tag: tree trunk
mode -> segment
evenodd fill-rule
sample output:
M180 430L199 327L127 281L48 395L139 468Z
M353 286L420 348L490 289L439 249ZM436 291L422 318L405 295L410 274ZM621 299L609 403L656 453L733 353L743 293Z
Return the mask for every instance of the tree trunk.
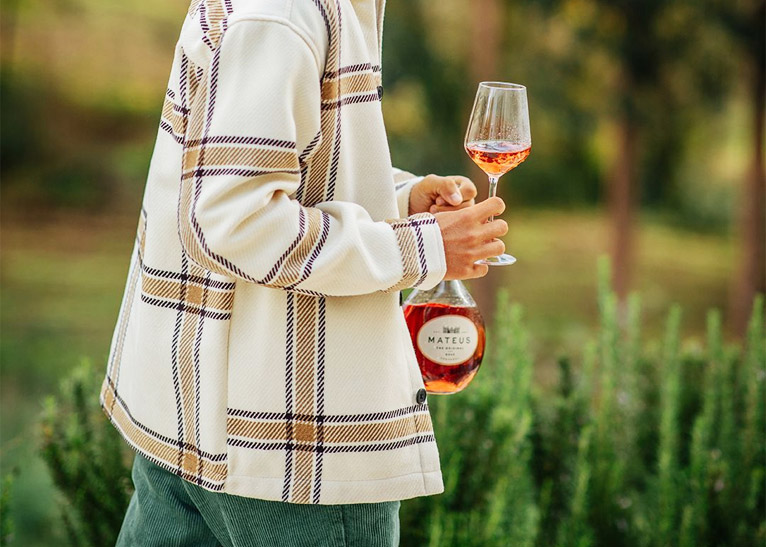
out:
M473 0L469 11L471 15L471 43L469 64L472 76L476 81L497 79L497 71L500 49L502 17L502 8L500 0Z
M618 128L618 148L614 164L608 179L608 203L612 232L611 251L614 289L622 301L629 291L630 277L633 267L633 254L634 236L633 232L634 208L636 190L637 128L636 123L624 113Z
M740 232L742 244L740 263L734 293L732 312L733 324L737 333L741 334L745 332L754 297L758 292L766 293L766 178L764 171L764 118L766 114L764 100L766 92L766 69L763 65L754 67L755 71L751 97L753 108L754 120L751 163L747 173L741 198L740 215Z
M499 0L474 0L469 10L471 18L470 26L471 40L469 64L470 78L476 87L480 81L500 79L497 74L501 53L501 33L504 16L503 3ZM470 282L470 290L480 308L486 322L491 324L494 314L497 290L507 276L506 267L490 267L490 272L485 278ZM477 201L486 199L488 192L488 180L486 175L467 158L465 164L471 166L468 175L476 184L478 191ZM466 107L471 108L473 101L472 94ZM510 239L507 239L509 250L511 246Z
M0 23L0 42L4 72L4 77L8 78L15 61L15 51L16 33L18 18L18 10L19 0L6 0L3 7L2 20Z

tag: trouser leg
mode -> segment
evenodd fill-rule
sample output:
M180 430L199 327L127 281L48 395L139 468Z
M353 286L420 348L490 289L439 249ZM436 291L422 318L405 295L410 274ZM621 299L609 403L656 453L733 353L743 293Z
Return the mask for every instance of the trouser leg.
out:
M116 547L373 547L396 547L399 543L399 502L334 505L304 505L248 498L210 491L188 482L137 454L133 469L133 480L136 489L127 512Z
M190 497L226 547L396 547L399 543L399 501L379 503L332 505L306 505L254 499L207 491L191 483L184 483Z
M138 454L134 461L132 476L135 488L117 542L117 547L220 547L219 543L183 487L183 479L155 465Z

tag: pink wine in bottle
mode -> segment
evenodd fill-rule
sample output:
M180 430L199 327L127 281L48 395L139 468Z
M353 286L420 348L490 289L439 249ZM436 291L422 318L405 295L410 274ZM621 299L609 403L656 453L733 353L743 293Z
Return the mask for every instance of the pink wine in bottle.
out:
M413 291L405 304L404 313L426 390L435 394L449 394L458 392L468 385L478 371L484 354L485 342L485 329L482 317L475 302L460 281L444 281L429 291Z

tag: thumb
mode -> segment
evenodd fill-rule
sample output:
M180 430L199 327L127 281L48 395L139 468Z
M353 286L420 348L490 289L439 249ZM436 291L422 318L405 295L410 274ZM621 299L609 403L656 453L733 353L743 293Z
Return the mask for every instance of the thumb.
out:
M459 186L454 179L445 177L439 186L438 193L445 201L451 205L456 206L462 204L463 198L459 190Z

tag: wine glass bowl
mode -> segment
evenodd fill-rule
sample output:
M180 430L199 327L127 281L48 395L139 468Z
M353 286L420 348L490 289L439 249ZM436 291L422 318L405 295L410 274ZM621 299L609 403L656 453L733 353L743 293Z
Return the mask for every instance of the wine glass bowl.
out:
M489 176L497 176L498 178L524 161L531 151L531 146L524 144L517 144L507 141L479 141L466 144L466 150L470 158Z
M488 176L490 187L490 197L495 196L497 183L501 176L521 164L531 153L531 138L526 88L521 85L503 82L481 82L478 88L467 130L464 145L469 156ZM495 256L479 262L491 265L511 265L517 260L508 254Z

